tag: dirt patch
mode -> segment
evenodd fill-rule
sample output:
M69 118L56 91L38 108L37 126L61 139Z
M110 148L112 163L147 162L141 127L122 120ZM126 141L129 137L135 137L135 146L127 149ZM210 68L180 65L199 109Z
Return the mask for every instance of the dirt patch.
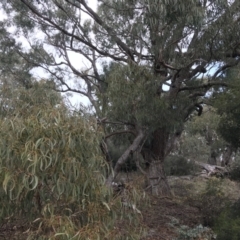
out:
M142 209L143 217L143 223L147 230L147 233L143 240L171 240L176 239L178 235L178 231L182 226L186 226L190 229L194 229L197 231L198 226L202 234L199 238L193 238L196 239L215 239L210 237L214 235L211 229L204 229L200 227L204 225L204 216L199 207L188 200L198 195L204 193L209 179L198 178L179 178L171 177L169 181L173 195L173 198L150 197L150 205L143 210ZM228 196L229 200L236 201L240 196L240 188L239 183L237 183L228 179L221 180L221 190ZM209 235L206 237L201 237L205 234Z
M6 221L6 222L1 225L0 226L0 240L23 240L27 238L27 234L23 232L27 231L28 227L27 227L26 223L22 222L24 221L20 219L14 219L13 221L9 222Z
M171 240L177 236L176 230L174 228L171 224L176 218L180 225L186 225L190 227L193 227L197 225L201 222L201 218L199 214L199 209L184 204L176 200L177 199L166 198L150 197L150 202L151 202L150 206L146 209L142 210L143 216L143 223L145 227L146 225L147 230L147 234L144 240Z

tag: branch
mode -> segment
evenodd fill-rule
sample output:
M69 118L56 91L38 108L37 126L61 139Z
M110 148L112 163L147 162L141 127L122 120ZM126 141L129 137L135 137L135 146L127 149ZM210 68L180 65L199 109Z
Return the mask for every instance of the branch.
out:
M179 69L175 68L172 66L168 64L167 64L163 61L159 61L160 65L161 64L166 68L173 70L179 71Z
M128 122L124 122L120 121L116 122L112 121L107 121L105 120L101 123L107 124L122 125L126 125L135 126L135 124Z
M132 133L130 134L136 135L134 131L129 130L126 130L122 131L114 132L106 136L105 137L106 140L108 138L115 135L127 133Z
M100 54L100 55L109 57L117 61L122 61L126 62L129 60L122 57L117 57L105 51L103 51L99 49L90 42L85 40L82 38L76 35L74 35L58 25L49 18L43 16L32 4L28 3L28 1L24 0L20 0L31 12L41 19L48 23L56 29L68 36L73 37L80 42L91 48ZM122 43L124 44L123 41ZM117 44L117 41L116 42Z
M239 49L235 49L235 50L232 51L234 52L228 53L227 52L226 57L231 58L235 58L240 56L240 50Z
M82 5L83 5L88 12L89 12L91 17L101 26L102 26L115 41L119 47L123 49L127 55L131 58L132 61L134 61L134 57L132 52L133 52L125 43L121 41L121 39L117 37L117 35L114 30L103 22L102 20L96 12L95 12L86 4L85 0L81 0ZM137 53L138 55L140 54L138 53Z
M122 155L117 161L115 166L113 170L113 175L110 175L108 179L107 180L106 184L109 186L110 186L114 178L118 174L121 169L121 168L123 165L127 160L130 154L136 151L143 140L145 136L145 135L142 129L140 129L137 136L134 140L132 144L128 147Z
M214 74L212 78L213 79L215 79L218 75L218 74L227 69L235 66L238 65L239 61L240 63L240 59L237 60L233 62L235 63L229 64L227 64L218 69Z
M195 102L191 103L193 104L191 105L186 109L183 111L187 111L185 113L184 120L186 121L188 118L192 113L192 112L197 111L199 116L199 113L201 116L202 110L202 106L200 106L204 103L203 101L199 102L198 103L196 99L195 98Z
M197 74L200 73L206 73L207 71L205 67L207 64L208 63L204 63L200 65L199 65L189 73L188 78L192 78L193 77Z
M192 98L201 97L205 96L206 92L196 92L191 94L187 97L189 98Z
M226 87L230 85L224 82L211 82L213 83L209 83L197 86L186 86L179 89L179 93L180 91L189 90L193 90L205 88L210 88L214 86L224 86Z
M199 166L205 170L206 170L208 176L209 176L213 175L217 173L221 173L222 175L227 172L227 169L224 167L219 166L215 165L211 165L209 164L196 161L191 161L194 163Z

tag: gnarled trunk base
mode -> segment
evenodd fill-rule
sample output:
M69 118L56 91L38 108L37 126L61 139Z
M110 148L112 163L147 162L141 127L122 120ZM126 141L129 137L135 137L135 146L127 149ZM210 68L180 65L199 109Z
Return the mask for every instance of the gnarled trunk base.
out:
M162 161L158 161L154 160L150 162L147 173L147 183L148 185L146 189L153 195L158 196L170 196L171 194L170 188L163 168L163 163Z

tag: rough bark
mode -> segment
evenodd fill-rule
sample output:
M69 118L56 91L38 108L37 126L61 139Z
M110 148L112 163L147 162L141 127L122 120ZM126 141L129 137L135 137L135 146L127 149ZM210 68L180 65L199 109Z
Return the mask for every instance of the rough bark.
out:
M146 189L147 190L151 192L151 194L156 196L159 195L163 196L167 196L171 195L170 187L169 186L166 175L165 174L163 166L163 161L157 160L152 160L151 163L148 168L147 175L147 181L148 185Z
M146 189L150 191L152 195L158 195L167 196L171 195L170 187L169 186L166 175L165 174L163 164L166 156L166 152L168 147L169 138L169 134L165 128L160 128L156 130L155 130L153 134L153 136L152 145L150 150L149 153L144 155L145 160L147 163L147 169L146 173L147 181L147 187Z
M221 164L221 166L228 166L230 162L235 149L233 147L229 146L228 145L223 154L223 158Z
M217 165L217 154L215 150L211 148L211 154L208 160L208 163L212 165Z

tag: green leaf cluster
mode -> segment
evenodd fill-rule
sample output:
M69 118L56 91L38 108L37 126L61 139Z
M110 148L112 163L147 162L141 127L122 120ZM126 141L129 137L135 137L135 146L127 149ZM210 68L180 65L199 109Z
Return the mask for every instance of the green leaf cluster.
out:
M179 109L175 106L166 102L163 95L161 96L157 94L158 89L162 91L161 83L157 76L153 75L147 67L131 65L130 66L120 65L116 65L112 67L111 71L108 75L106 80L108 84L107 92L108 102L108 113L109 118L120 121L132 123L144 127L155 129L159 127L164 127L171 128L182 123L178 120Z
M227 208L223 211L222 212L215 221L214 228L214 230L217 234L217 240L222 240L227 239L232 240L236 240L240 238L240 202L239 200L231 206Z
M228 79L230 86L228 90L221 92L217 98L213 101L215 106L216 106L217 110L221 117L219 123L218 130L222 137L229 143L234 147L237 148L240 146L240 120L239 122L240 116L240 97L239 99L240 94L239 73L239 68L234 68L234 69L227 71L224 77Z
M102 138L102 134L95 121L89 118L73 114L67 110L63 103L56 105L59 96L41 82L31 89L21 91L6 107L12 108L11 114L7 114L0 118L0 200L1 204L0 211L1 223L8 217L10 222L19 219L26 221L29 228L28 239L102 239L106 237L110 239L121 239L121 234L114 229L115 221L120 214L119 205L119 199L112 199L110 190L105 187L105 177L108 171L107 165L101 154L99 145Z

